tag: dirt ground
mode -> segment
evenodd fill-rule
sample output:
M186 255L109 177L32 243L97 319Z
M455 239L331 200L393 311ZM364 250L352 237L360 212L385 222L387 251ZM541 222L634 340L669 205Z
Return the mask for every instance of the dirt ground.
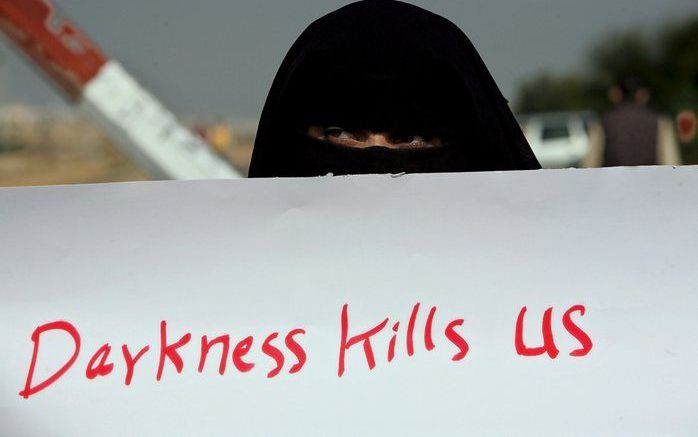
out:
M50 147L40 148L21 148L16 150L0 152L0 187L96 183L150 180L148 174L111 145L97 144L87 152L78 153L74 150L67 151ZM237 147L226 154L226 158L245 174L251 154L251 145Z
M148 180L148 175L116 150L102 150L103 153L93 154L83 157L74 154L64 155L46 150L29 150L21 149L0 153L0 187L17 186L73 184Z

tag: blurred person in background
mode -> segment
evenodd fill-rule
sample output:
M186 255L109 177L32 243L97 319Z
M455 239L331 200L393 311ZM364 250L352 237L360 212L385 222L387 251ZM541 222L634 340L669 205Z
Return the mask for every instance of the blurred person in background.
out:
M600 127L591 131L590 151L584 164L585 167L641 166L646 165L681 165L681 156L674 132L674 126L670 119L659 115L647 106L651 96L649 91L637 77L626 77L610 88L608 94L614 108L602 115Z
M453 172L499 170L536 169L540 166L497 86L478 53L464 33L447 19L415 6L393 0L364 0L341 8L312 23L297 40L286 56L274 80L262 113L249 171L249 177L279 177L362 174Z

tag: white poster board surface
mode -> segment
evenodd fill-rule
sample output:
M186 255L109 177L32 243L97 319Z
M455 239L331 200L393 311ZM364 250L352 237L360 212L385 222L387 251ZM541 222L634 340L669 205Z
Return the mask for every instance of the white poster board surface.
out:
M222 435L698 435L698 344L695 323L698 306L698 168L642 168L267 180L164 182L6 189L0 191L0 436Z

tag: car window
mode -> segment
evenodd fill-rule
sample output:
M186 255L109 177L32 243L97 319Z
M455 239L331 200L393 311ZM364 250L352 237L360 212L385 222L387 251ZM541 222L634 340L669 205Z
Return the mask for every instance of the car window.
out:
M545 120L542 131L542 140L551 140L555 139L566 138L570 136L567 120L553 120L549 121Z

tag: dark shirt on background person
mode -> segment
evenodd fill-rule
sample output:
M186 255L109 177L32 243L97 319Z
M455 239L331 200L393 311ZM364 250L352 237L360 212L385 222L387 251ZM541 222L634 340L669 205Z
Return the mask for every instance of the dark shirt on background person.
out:
M649 91L636 80L628 79L609 89L609 99L616 104L613 109L603 115L601 119L600 129L592 133L591 152L585 164L586 167L642 166L657 165L681 165L681 160L672 123L646 106L649 99Z

